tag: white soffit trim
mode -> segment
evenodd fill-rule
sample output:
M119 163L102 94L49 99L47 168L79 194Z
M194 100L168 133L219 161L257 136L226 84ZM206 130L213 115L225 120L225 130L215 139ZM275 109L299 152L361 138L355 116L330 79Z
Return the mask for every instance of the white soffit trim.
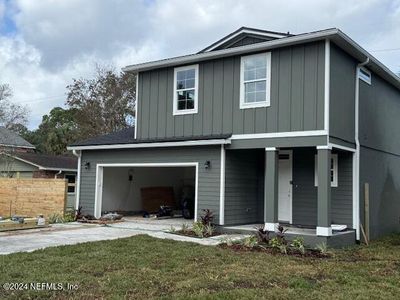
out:
M213 145L218 145L229 144L231 143L230 139L212 139L208 140L195 140L191 141L169 142L162 142L148 143L126 144L102 145L75 146L66 147L69 150L90 150L113 149L119 149L142 148L168 147L192 146Z
M328 134L325 130L316 130L314 131L300 131L282 132L268 133L246 134L238 134L232 135L231 139L233 140L248 139L253 139L272 138L276 138L293 137L297 137L318 136L323 136Z
M356 150L356 149L349 147L344 146L332 143L329 143L329 146L332 148L343 150L351 152L355 152Z

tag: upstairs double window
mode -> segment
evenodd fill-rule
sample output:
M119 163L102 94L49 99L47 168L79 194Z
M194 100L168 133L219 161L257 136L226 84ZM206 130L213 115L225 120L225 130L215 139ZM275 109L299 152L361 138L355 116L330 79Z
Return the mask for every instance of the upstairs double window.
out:
M240 109L260 107L266 107L270 105L271 60L271 52L264 53L246 56L241 57L240 91Z
M174 69L174 100L173 115L179 115L186 114L197 113L198 107L198 65L194 65L190 66L187 66Z

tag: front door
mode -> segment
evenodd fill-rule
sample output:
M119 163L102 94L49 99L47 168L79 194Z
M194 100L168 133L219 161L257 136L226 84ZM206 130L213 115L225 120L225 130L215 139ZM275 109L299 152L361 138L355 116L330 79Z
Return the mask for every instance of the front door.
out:
M283 150L279 152L279 167L278 199L278 218L279 222L292 223L292 150Z

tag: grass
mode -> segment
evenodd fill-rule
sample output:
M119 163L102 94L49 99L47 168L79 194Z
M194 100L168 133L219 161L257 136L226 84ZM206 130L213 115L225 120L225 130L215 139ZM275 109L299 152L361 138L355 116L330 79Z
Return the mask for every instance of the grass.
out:
M97 298L118 299L122 298L143 299L157 298L172 299L253 299L257 298L266 299L322 299L364 299L368 298L397 299L400 292L400 235L394 235L375 242L368 246L356 246L350 249L334 251L334 257L329 259L302 258L268 254L259 252L237 252L227 249L152 238L148 236L139 236L111 241L88 243L79 245L50 248L30 253L19 253L0 257L0 283L11 282L48 282L77 284L79 288L75 291L31 291L6 292L0 287L0 299L49 298L60 299L81 298L88 299Z

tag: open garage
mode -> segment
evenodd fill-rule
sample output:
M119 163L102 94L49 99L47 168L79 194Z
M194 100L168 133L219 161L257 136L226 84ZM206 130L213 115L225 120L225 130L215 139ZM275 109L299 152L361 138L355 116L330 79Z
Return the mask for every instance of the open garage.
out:
M147 217L181 217L192 218L196 215L197 201L197 164L182 163L180 164L131 164L109 165L105 164L97 166L95 213L96 217L99 217L106 212L117 212L126 216Z

